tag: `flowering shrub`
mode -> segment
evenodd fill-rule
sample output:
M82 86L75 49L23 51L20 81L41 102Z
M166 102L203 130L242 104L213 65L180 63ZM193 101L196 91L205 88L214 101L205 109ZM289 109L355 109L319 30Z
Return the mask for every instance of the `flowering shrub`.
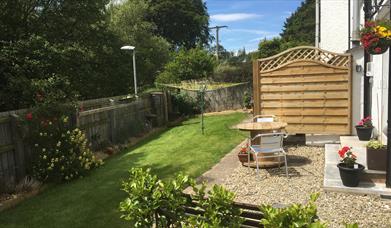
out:
M88 142L84 134L78 129L73 127L72 120L76 108L73 95L65 89L67 83L61 79L56 77L45 80L39 81L34 84L36 88L35 107L28 112L24 117L22 121L26 127L26 141L30 144L32 157L32 175L42 181L58 182L70 180L84 175L88 170L97 166L102 163L95 158L89 147Z
M371 116L368 116L364 118L359 121L356 126L367 128L369 128L373 127L372 120Z
M30 121L28 118L33 113L28 113L25 120L29 121L29 140L32 147L33 162L32 169L33 176L42 181L51 181L53 182L68 181L77 177L84 175L86 171L99 165L101 162L96 159L88 146L88 142L83 133L78 129L71 129L69 122L69 117L63 116L59 119L54 118L50 120L41 120L32 118Z
M341 159L341 162L345 164L350 167L354 167L352 166L356 163L357 155L352 152L351 147L345 146L343 148L338 151L338 153Z
M371 54L379 54L383 53L387 50L391 43L391 25L390 21L367 21L365 24L364 28L360 31L361 35L361 42L366 51Z

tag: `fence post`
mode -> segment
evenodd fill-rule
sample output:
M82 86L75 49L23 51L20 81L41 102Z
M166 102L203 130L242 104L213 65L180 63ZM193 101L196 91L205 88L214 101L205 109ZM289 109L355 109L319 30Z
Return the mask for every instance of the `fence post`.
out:
M164 118L165 124L168 123L169 119L168 112L169 114L168 101L168 95L166 90L164 90L163 93L163 102L164 114Z
M16 179L16 183L17 182L23 178L26 174L26 158L25 149L22 137L21 136L18 129L18 122L17 124L18 119L18 115L14 114L10 114L10 123L12 140L14 145L15 168Z
M115 109L114 108L108 111L109 132L109 138L112 144L115 144L117 141L115 125L116 123Z

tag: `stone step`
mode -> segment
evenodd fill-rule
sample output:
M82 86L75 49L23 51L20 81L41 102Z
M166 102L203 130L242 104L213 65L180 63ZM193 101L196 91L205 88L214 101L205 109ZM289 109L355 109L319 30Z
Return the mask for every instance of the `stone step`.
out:
M323 187L325 191L332 191L352 193L365 194L373 194L378 195L391 196L391 188L386 188L384 180L382 182L381 176L377 176L371 171L365 171L369 172L363 177L364 179L358 187L349 187L343 186L339 173L339 170L337 166L339 162L338 154L337 152L342 145L336 144L325 144L325 156L324 179ZM362 154L364 148L357 146L353 149L356 149L359 157L365 157L365 165L366 163L366 156ZM371 176L376 179L368 179L368 177L371 178ZM364 161L359 160L360 163Z

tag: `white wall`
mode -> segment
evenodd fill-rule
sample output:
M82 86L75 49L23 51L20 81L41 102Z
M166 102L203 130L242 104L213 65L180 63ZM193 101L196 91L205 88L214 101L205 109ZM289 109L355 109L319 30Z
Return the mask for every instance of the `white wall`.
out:
M320 40L319 47L326 50L339 53L345 53L348 49L349 36L348 31L348 23L352 23L348 19L348 0L320 0Z
M356 47L358 48L354 48L349 52L351 53L353 57L352 64L352 135L356 135L355 125L359 122L363 115L363 102L364 104L363 97L363 91L362 93L364 73L363 71L364 57L364 51L362 47ZM356 66L361 66L361 71L357 73Z
M374 127L375 127L374 132L383 142L385 145L387 138L384 133L384 129L385 129L387 125L388 111L388 88L389 84L388 80L389 62L389 50L381 55L371 55L371 61L374 67L372 80L371 81L372 103L372 115ZM384 7L379 13L376 17L376 19L389 19L389 7Z

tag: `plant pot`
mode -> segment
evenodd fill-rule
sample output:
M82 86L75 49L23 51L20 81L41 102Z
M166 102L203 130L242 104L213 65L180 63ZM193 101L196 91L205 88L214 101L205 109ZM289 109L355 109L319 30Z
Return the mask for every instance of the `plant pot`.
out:
M367 165L368 169L373 170L377 170L384 171L386 170L387 154L387 148L385 147L378 149L368 148L367 146Z
M356 128L357 134L360 141L369 141L372 135L372 133L373 127L367 127L359 126L354 127Z
M248 154L240 153L238 153L238 157L240 162L243 163L248 162ZM250 161L253 161L252 155L250 153Z
M343 163L339 163L337 166L339 169L341 179L344 186L351 187L357 187L359 184L360 180L360 176L365 167L363 165L359 164L357 164L358 166L358 168L352 168Z

